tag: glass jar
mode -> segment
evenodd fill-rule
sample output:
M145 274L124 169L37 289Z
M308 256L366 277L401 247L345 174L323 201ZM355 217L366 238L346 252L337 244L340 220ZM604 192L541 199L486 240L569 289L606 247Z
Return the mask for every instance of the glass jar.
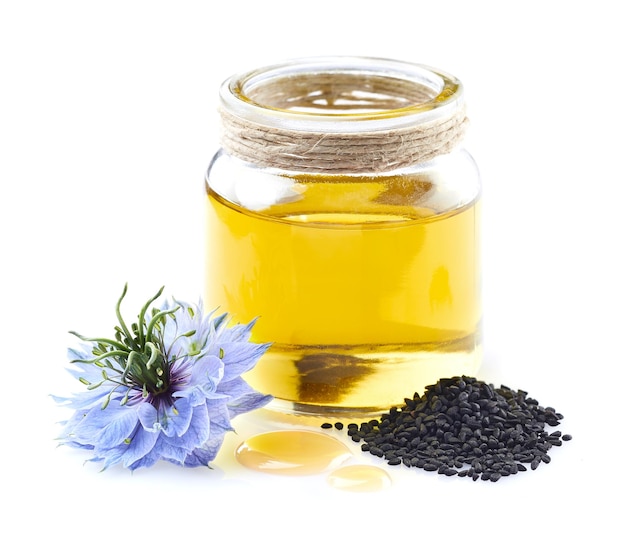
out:
M206 179L208 231L205 304L231 314L236 322L255 320L252 341L274 343L246 379L255 388L276 398L270 407L291 413L314 415L360 415L385 411L442 377L476 374L481 358L480 250L479 246L480 180L475 162L462 145L466 121L462 84L455 77L425 66L386 59L351 57L325 57L294 60L236 75L221 86L222 147L211 162Z

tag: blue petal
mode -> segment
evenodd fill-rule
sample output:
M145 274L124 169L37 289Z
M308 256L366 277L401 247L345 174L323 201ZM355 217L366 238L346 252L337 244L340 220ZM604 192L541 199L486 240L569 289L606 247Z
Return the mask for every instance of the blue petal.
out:
M108 412L106 424L102 428L101 432L98 434L97 441L99 445L118 445L129 439L138 423L138 417L137 413L134 409L126 407L109 407L105 410L101 412Z
M242 325L238 324L227 328L225 324L221 326L217 333L219 337L219 342L246 342L250 339L251 331L256 321L255 319L247 324Z
M211 461L216 457L217 452L221 446L222 442L220 441L216 449L211 449L213 450L199 448L194 450L193 452L186 457L183 463L184 467L193 467L208 466Z
M79 411L75 411L72 416L66 421L60 423L63 424L63 428L60 434L59 440L67 443L71 442L75 442L75 438L73 434L74 429L84 418L86 413Z
M137 412L133 409L126 406L110 405L105 409L98 407L90 409L80 421L76 425L72 431L73 438L79 442L97 446L101 443L103 447L114 447L128 437L128 434L121 433L133 428L133 419L135 424L138 422Z
M231 424L229 411L226 405L222 404L218 406L206 404L211 424L210 429L210 437L217 436L223 436L226 432L235 431Z
M181 398L188 398L191 405L195 406L204 403L207 397L212 396L216 391L219 383L223 377L224 365L220 359L214 356L203 356L196 361L192 367L192 372L189 378L188 384L184 390L177 392L177 396Z
M208 408L225 406L231 397L227 394L223 393L216 393L209 395L205 398L204 402Z
M249 394L256 391L241 377L238 377L228 382L224 382L219 385L217 392L227 395L233 399Z
M262 394L253 389L243 378L240 377L227 383L221 384L219 391L224 390L230 397L227 405L230 413L230 417L233 418L237 415L257 409L269 403L274 397Z
M227 342L218 344L223 353L222 359L224 363L224 381L228 381L252 369L260 358L269 348L270 344L258 344L243 342Z
M211 423L206 406L197 406L193 408L193 416L187 430L183 435L175 437L164 437L164 441L174 446L184 448L188 453L200 446L209 439L211 427Z
M193 450L184 460L184 465L187 467L208 466L209 462L215 459L223 442L225 434L234 430L230 424L230 419L227 408L223 405L219 407L208 407L211 421L209 437L203 442L201 446Z
M186 443L189 448L195 448L195 447L203 444L210 437L211 423L206 405L200 405L193 408L193 416L189 426L185 434L180 438L186 442Z
M166 351L172 355L188 354L193 345L194 351L202 351L204 348L210 335L211 325L207 317L204 316L202 304L200 301L197 305L192 305L181 301L173 300L173 305L164 305L164 310L173 308L180 305L180 309L166 321L163 333L163 339ZM187 336L184 334L194 331L193 335ZM191 308L192 313L188 312Z
M129 443L122 443L114 448L106 449L97 449L97 453L100 458L104 460L104 469L109 467L118 463L122 463L124 467L132 469L139 467L147 467L153 464L159 459L151 454L160 435L156 432L146 431L142 426L138 426Z
M202 450L209 456L211 460L216 457L223 442L225 434L218 434L213 436L202 446Z
M155 432L162 432L167 436L171 437L183 435L187 430L190 424L193 413L193 408L186 398L177 398L174 406L168 407L164 410L159 410L149 403L143 403L138 409L138 418L143 428L148 431Z
M154 432L145 431L141 426L139 426L123 456L123 463L125 467L129 467L142 458L148 455L153 448L158 438L159 434Z
M196 385L201 385L206 388L209 388L209 391L215 391L218 383L222 380L224 372L224 364L217 356L204 356L195 361L192 367L192 373L190 379L190 383Z
M210 462L214 460L218 453L223 443L224 438L224 434L220 435L216 435L206 442L202 447L195 450L185 458L184 466L191 467L208 466Z
M188 454L189 454L190 450L176 442L171 442L164 435L159 434L152 454L153 458L162 459L181 465Z
M137 410L138 418L142 426L146 431L157 432L161 430L161 426L157 409L149 403L142 403Z
M264 395L257 392L254 392L247 395L240 397L233 401L228 403L228 407L231 419L240 414L254 410L264 406L274 398L270 395Z
M133 471L140 468L145 468L150 467L159 461L161 458L158 452L154 448L158 440L161 435L157 433L153 433L143 430L143 432L147 438L151 436L154 440L150 448L143 456L139 457L133 462L128 461L128 468Z
M72 409L85 411L94 407L100 407L103 403L105 399L109 394L109 392L103 389L98 389L94 390L86 391L75 394L71 397L64 397L52 395L51 397L58 403L68 408Z
M175 436L180 437L188 430L194 410L188 400L184 398L180 398L176 400L175 405L168 407L162 419L162 426L163 432L166 436L171 437Z
M94 364L74 363L72 367L67 367L66 369L76 380L84 379L92 384L97 384L103 380L102 369Z
M71 441L64 441L63 444L70 447L88 450L92 450L94 449L93 445L87 445Z

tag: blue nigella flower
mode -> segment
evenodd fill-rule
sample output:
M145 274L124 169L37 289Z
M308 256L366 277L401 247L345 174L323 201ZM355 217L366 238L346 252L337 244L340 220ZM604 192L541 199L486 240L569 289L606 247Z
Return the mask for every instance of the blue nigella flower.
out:
M54 397L59 402L75 411L65 423L59 440L63 444L93 451L93 457L89 460L102 462L105 469L118 463L132 470L153 465L160 459L188 467L207 466L217 455L226 433L233 430L230 420L239 414L262 407L273 398L253 390L240 375L252 368L270 345L248 342L254 321L246 325L228 325L228 314L216 316L203 314L202 304L192 305L175 300L158 309L148 309L162 293L163 288L145 304L138 316L138 321L128 328L120 313L120 305L126 293L126 286L116 306L118 322L113 339L101 338L87 338L72 332L82 341L79 348L68 350L73 367L67 370L88 388L70 398Z

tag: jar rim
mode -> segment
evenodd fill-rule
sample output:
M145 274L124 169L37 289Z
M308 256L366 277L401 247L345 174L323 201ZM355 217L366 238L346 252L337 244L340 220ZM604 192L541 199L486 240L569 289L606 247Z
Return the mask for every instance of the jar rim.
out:
M325 56L292 59L237 74L223 82L220 91L221 107L235 116L269 127L305 131L321 131L337 133L389 130L429 122L442 117L446 117L464 106L463 84L454 76L426 65L384 58L351 56ZM322 76L335 80L342 79L355 82L381 82L392 96L362 100L365 106L359 107L358 96L367 96L367 89L354 89L353 96L346 98L347 102L353 101L345 110L338 106L331 107L323 106L328 97L307 97L309 107L294 106L284 107L279 100L259 100L259 94L265 89L291 85L299 79L305 84L311 84L311 95L324 93L314 86ZM422 100L413 100L402 95L404 91L421 94ZM295 97L282 97L283 102L298 102ZM390 106L378 108L379 104L390 104Z

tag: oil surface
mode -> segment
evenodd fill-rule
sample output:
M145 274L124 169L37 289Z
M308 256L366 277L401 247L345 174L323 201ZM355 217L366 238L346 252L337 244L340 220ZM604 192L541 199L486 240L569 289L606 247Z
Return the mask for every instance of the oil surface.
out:
M340 441L322 433L303 430L280 430L257 434L247 439L236 449L235 456L238 462L247 467L254 470L268 473L301 476L321 473L336 467L351 456L350 450Z
M208 188L208 224L209 234L206 300L232 314L236 321L245 322L258 318L253 331L253 341L274 343L246 380L256 389L273 395L279 408L322 414L339 409L369 412L387 408L443 376L475 373L480 360L480 282L478 232L478 200L454 209L437 209L437 193L430 182L389 177L356 180L339 177L328 180L309 177L296 180L298 198L254 212L235 205Z
M327 481L333 488L350 491L359 492L372 492L385 489L391 487L391 479L388 473L380 467L367 465L350 465L336 469L328 476Z

